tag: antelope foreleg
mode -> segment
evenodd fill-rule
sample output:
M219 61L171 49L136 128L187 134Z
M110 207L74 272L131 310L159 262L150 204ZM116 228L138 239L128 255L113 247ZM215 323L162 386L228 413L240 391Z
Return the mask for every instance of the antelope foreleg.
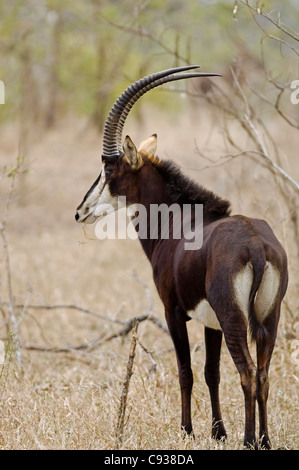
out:
M205 379L209 389L212 409L212 437L216 439L222 439L226 437L226 432L223 424L220 406L219 395L220 371L219 372L221 347L222 339L222 332L219 330L214 330L206 327L205 330L206 357L205 368Z
M181 393L181 397L182 417L181 424L182 430L188 434L192 434L191 409L191 395L193 383L193 376L191 366L190 353L190 349L185 317L180 311L176 310L173 312L166 312L166 319L171 337L175 348L178 366L179 378Z

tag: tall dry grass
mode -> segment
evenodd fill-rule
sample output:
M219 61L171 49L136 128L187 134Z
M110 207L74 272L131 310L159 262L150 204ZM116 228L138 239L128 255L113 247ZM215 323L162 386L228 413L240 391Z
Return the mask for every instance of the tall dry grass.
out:
M1 337L10 347L1 371L0 382L0 445L2 449L114 449L116 444L115 435L122 385L125 375L130 345L130 334L107 341L100 341L121 330L123 321L151 311L163 321L163 308L154 288L150 266L137 240L96 240L91 227L86 232L74 222L74 209L99 172L100 166L99 136L82 121L71 120L62 124L60 128L39 136L34 132L24 164L28 171L16 179L16 187L10 207L7 228L11 278L15 305L26 304L26 310L16 308L23 366L22 372L16 362L13 339L7 340L7 304L1 303ZM290 266L290 286L283 306L279 332L270 370L269 425L273 448L298 449L298 394L299 366L294 355L298 330L298 261L290 208L282 195L277 181L267 169L246 158L231 159L225 163L217 159L228 152L218 116L208 109L193 111L192 120L186 104L181 119L174 121L155 114L145 117L142 128L131 124L132 136L137 142L157 130L160 158L174 158L193 179L232 201L233 211L266 218L288 251ZM134 370L129 389L122 445L122 449L242 449L244 409L239 377L224 343L221 366L221 398L223 414L229 437L225 443L217 443L210 438L211 415L208 391L203 378L204 359L203 327L194 321L188 322L194 377L192 414L196 439L183 438L180 432L180 395L175 355L169 334L148 320L139 324ZM284 158L283 165L293 178L299 179L299 169L296 158L297 144L288 129L278 119L270 123L277 133ZM19 150L15 138L16 127L1 128L1 165L12 165ZM51 305L72 304L94 311L104 318L74 309L62 308L53 309L33 308L32 305ZM4 257L1 251L0 301L7 302L7 281L4 269ZM1 180L1 204L5 201L9 183L7 177ZM238 137L240 145L247 146L246 136L242 133ZM208 159L195 153L195 147L200 148ZM87 347L97 341L102 343L96 347Z

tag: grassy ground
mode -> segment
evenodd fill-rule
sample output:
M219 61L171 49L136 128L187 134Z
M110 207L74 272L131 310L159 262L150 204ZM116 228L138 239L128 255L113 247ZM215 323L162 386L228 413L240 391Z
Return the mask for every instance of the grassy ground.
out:
M19 333L24 371L20 371L13 350L7 355L0 376L0 445L2 449L115 449L115 432L122 384L125 375L130 345L130 335L103 342L98 347L75 349L118 333L122 326L121 322L148 311L150 302L152 312L164 322L163 309L152 282L150 265L136 240L96 240L91 227L86 232L74 222L75 209L100 170L100 137L83 122L63 123L60 128L30 139L26 163L29 172L16 180L16 190L9 212L7 235L10 257L10 266L15 304L27 304L27 310L17 309L20 321ZM295 239L287 204L271 174L248 160L235 159L224 165L214 167L217 158L225 153L220 129L215 121L198 117L199 121L166 122L147 118L133 136L137 141L158 130L159 154L162 158L172 158L199 182L232 201L234 214L240 212L267 218L288 250L291 276L289 290L283 308L279 332L270 372L269 424L273 448L298 449L298 390L299 370L295 347L298 323L298 261L295 249ZM221 369L221 399L224 419L229 436L226 443L217 443L210 438L211 414L207 388L203 378L204 358L203 327L194 321L188 323L192 352L194 379L192 410L195 439L183 439L180 433L180 397L176 361L171 341L167 333L148 320L140 323L134 368L129 391L123 441L123 449L242 449L244 419L243 398L236 369L223 343ZM16 127L1 129L1 163L12 165L17 154ZM299 169L296 160L296 144L285 131L281 134L280 143L285 156L283 166L299 181ZM8 297L3 253L1 252L1 268L0 301L6 301ZM56 309L32 308L37 305L54 305L71 304L96 312L102 316L64 307ZM0 339L7 341L7 308L2 304ZM9 181L1 179L1 205L5 202ZM208 155L209 160L202 159L194 153L194 138L198 147ZM33 346L68 349L62 352L32 350ZM280 128L281 122L272 123Z

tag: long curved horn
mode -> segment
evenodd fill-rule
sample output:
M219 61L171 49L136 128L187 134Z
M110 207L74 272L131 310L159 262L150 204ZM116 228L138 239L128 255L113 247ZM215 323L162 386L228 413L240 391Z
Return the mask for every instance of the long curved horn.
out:
M128 113L139 98L148 91L165 83L182 79L207 76L219 76L219 74L211 73L200 73L196 72L188 73L177 73L189 70L199 68L199 66L192 65L194 66L188 66L169 69L147 76L137 81L131 85L122 93L113 106L107 118L104 129L103 144L103 151L102 160L118 156L122 150L122 132Z

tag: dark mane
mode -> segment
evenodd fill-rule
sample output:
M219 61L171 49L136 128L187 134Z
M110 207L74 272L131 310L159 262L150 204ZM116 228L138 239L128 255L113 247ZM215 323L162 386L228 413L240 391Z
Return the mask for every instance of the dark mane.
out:
M177 165L173 162L169 160L163 161L160 160L155 162L155 167L163 177L167 184L168 193L173 201L174 203L183 204L203 204L204 208L204 212L208 212L221 217L229 216L230 212L230 202L221 198L212 192L199 185L183 174Z

